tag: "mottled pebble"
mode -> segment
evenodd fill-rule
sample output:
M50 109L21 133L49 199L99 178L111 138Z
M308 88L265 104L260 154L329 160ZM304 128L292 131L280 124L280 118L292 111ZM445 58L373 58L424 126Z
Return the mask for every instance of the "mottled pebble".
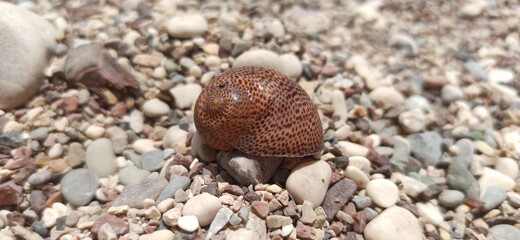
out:
M312 203L314 207L321 205L327 191L332 175L330 166L324 161L314 161L301 163L300 165L296 166L290 174L286 182L286 188L287 190L298 204L302 204L306 200ZM307 186L304 188L300 187L302 186Z

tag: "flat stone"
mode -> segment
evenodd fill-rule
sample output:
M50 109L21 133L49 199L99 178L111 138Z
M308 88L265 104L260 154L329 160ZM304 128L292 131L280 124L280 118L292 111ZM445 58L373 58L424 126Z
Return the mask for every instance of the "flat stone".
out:
M162 191L166 186L168 182L165 178L158 176L157 177L149 178L137 184L126 186L121 193L116 199L113 204L113 206L117 206L126 205L133 208L144 208L145 206L144 201L147 199L151 199L156 200Z
M0 185L0 206L18 205L20 200L20 194L22 189L11 181L1 184Z
M174 99L176 108L181 109L190 109L196 101L198 97L202 91L202 86L198 84L189 83L191 84L182 85L174 87L169 90L170 93Z
M174 198L176 193L179 189L186 190L190 185L191 181L188 177L184 176L180 176L178 177L173 177L165 188L163 189L156 202L159 203L168 198Z
M207 232L206 233L206 239L213 239L211 238L219 232L219 231L225 227L231 218L233 214L232 210L226 207L223 207L218 211L209 228Z
M66 155L65 159L70 167L77 167L81 165L85 162L86 158L86 152L82 144L75 142L71 142L73 143L69 144L68 152Z
M117 162L115 154L113 150L112 143L109 139L104 138L100 138L92 142L88 147L85 155L87 167L95 173L99 177L106 177L112 174L116 171L117 167Z
M256 215L262 219L265 219L269 213L269 206L267 202L263 201L253 201L251 204L251 211Z
M389 240L415 240L423 238L422 227L420 226L418 221L413 214L403 208L394 206L385 210L366 225L363 233L365 240L378 240L382 239Z
M268 229L277 229L289 224L292 224L292 220L290 217L279 215L271 215L266 217L266 224Z
M413 134L408 136L407 139L410 144L410 148L414 156L425 165L436 165L440 161L442 153L441 145L442 143L442 138L438 133L434 132L422 132L424 133Z
M335 217L337 212L344 207L346 203L350 200L357 189L356 183L350 179L344 178L333 185L327 192L324 199L322 206L326 214L328 222L331 222Z
M131 185L139 183L147 178L151 173L148 171L141 169L138 168L134 166L130 166L120 170L119 175L119 182L124 185Z
M162 150L151 150L153 151L149 151L142 154L141 159L142 169L146 170L151 172L154 171L160 170L163 166L165 162L164 159L164 154Z
M29 176L28 181L30 184L34 186L46 183L47 182L51 179L53 175L52 173L53 172L48 169L32 174Z
M95 193L99 186L99 182L98 178L95 173L88 169L76 169L71 171L64 176L61 181L61 192L64 198L70 203L77 206L83 206L87 204L92 200L95 195Z
M294 199L296 203L301 204L306 200L312 203L314 207L320 206L324 199L331 180L332 174L331 167L324 161L320 160L318 161L311 161L302 163L295 167L290 174L286 182L286 189ZM301 186L307 186L304 188Z
M439 202L441 205L449 208L453 208L459 205L463 202L464 198L464 194L461 192L456 190L452 190L446 189L448 190L443 190L440 194L438 198Z

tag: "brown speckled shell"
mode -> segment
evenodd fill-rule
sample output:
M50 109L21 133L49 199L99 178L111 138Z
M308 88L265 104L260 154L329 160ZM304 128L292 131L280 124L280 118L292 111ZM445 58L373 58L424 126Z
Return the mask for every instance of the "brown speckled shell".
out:
M206 86L196 102L194 115L195 125L200 136L205 143L219 150L228 150L237 149L248 154L259 156L294 157L300 157L317 154L323 150L323 132L321 122L316 108L308 95L298 84L279 72L267 68L255 66L248 66L229 70L218 76Z

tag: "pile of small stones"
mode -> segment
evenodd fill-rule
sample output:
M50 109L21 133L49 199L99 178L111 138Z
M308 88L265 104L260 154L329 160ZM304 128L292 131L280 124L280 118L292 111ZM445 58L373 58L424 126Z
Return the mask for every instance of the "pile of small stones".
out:
M158 0L68 1L0 1L0 38L8 44L0 45L0 172L0 239L140 239L367 239L436 239L520 239L520 5L511 1L301 1L186 1ZM298 82L311 97L318 109L322 122L325 149L318 160L279 165L268 159L251 165L249 159L219 152L202 144L193 123L193 105L204 87L217 75L233 67L259 65L276 69ZM82 46L91 50L70 54Z

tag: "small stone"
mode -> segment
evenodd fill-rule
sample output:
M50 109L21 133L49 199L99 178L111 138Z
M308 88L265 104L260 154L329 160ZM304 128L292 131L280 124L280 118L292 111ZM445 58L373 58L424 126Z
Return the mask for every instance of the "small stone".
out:
M157 176L158 177L149 178L137 184L125 186L125 187L121 193L116 199L113 204L113 206L117 206L126 205L133 208L145 208L145 200L148 199L156 200L162 191L169 182L163 177Z
M272 20L267 26L268 30L274 37L278 38L282 38L285 34L285 30L283 25L281 21L277 20Z
M464 97L464 93L462 91L459 87L453 85L447 84L448 85L444 85L441 90L441 98L444 102L449 103L462 99Z
M262 219L265 219L269 213L270 212L269 207L267 202L259 201L253 201L251 204L251 211L255 214Z
M53 175L52 173L53 172L48 169L46 169L46 170L35 173L30 176L29 177L27 181L32 185L35 186L46 183L47 182L51 179Z
M514 78L515 77L513 72L511 70L505 69L491 69L488 73L488 79L490 82L499 83L510 83Z
M181 176L177 177L173 177L165 188L163 189L156 202L159 203L166 199L170 198L175 197L177 191L181 189L186 190L189 186L191 182L189 178L185 176Z
M404 129L407 133L414 133L418 132L423 131L427 123L426 121L426 117L423 112L419 108L418 110L417 108L412 110L403 112L399 115L398 119L400 124Z
M281 233L282 237L286 237L289 236L294 229L294 225L290 224L288 224L282 227L282 231Z
M487 237L488 240L520 240L520 229L514 226L505 224L499 224L494 226L489 229L489 233Z
M60 157L62 155L63 151L63 147L60 143L56 143L50 148L47 154L50 159L56 159Z
M354 196L351 201L353 202L357 210L362 210L365 208L370 207L372 202L370 198L366 196Z
M111 226L107 223L104 223L100 228L97 234L98 239L107 240L116 240L117 238L117 237L114 231Z
M420 226L418 221L413 214L403 208L394 206L386 209L379 215L367 224L364 230L364 238L367 240L378 240L382 239L389 240L415 240L423 238L422 227Z
M131 129L135 132L137 133L141 133L143 131L144 127L144 117L142 112L136 109L135 109L130 112L130 120L129 124Z
M103 136L105 132L105 129L102 127L94 125L90 125L85 131L85 134L88 138L93 139L97 139Z
M283 73L283 68L284 64L280 58L277 54L271 51L262 49L253 49L255 50L250 50L243 53L237 57L233 65L233 69L234 68L245 66L261 66L273 69Z
M41 219L45 226L45 227L50 228L56 225L56 220L59 216L59 213L55 210L52 208L47 208L43 211L42 216L42 218Z
M117 167L117 162L116 157L113 150L112 143L109 139L104 138L100 138L91 143L88 147L85 155L87 167L95 173L99 177L106 177L112 174L116 171Z
M443 190L440 194L438 198L440 204L445 207L452 208L456 207L462 203L464 199L464 194L461 192L456 190L452 190L446 189L448 190Z
M375 89L371 92L369 94L369 98L376 104L380 106L384 109L389 109L395 106L403 105L404 101L404 96L393 87L380 86Z
M149 67L157 67L161 64L162 60L162 58L161 56L146 54L138 54L132 59L132 63L142 66Z
M163 166L165 162L164 159L164 154L162 150L151 150L153 151L149 151L142 154L141 159L142 169L152 172L155 171L160 170Z
M68 165L72 167L76 167L82 165L84 162L86 158L86 152L82 144L76 142L72 142L69 146L68 152L66 155L65 160L67 161Z
M199 221L200 226L204 227L210 224L213 220L219 210L222 206L220 200L216 197L210 194L206 193L202 193L202 194L195 196L187 201L182 211L183 215L195 215ZM205 206L202 208L199 206Z
M181 217L182 213L182 210L179 208L172 208L164 213L162 217L164 222L166 225L174 227L177 226L178 222L178 221ZM197 221L197 226L198 224L198 219Z
M369 181L367 174L366 174L358 168L357 167L349 166L345 169L344 174L344 176L348 178L353 180L360 189L364 189Z
M312 239L316 239L316 234L313 228L309 226L307 226L300 222L297 223L296 232L296 236L300 239L308 240Z
M222 151L217 156L217 162L225 169L226 169L231 176L243 185L264 183L271 178L281 161L281 158L271 157L262 157L254 156L237 151L226 152Z
M482 195L481 201L484 202L484 208L482 208L486 211L489 211L498 207L502 202L506 200L506 194L502 188L495 186L491 186L487 188L487 189L483 196Z
M208 24L204 16L196 14L191 15L177 16L172 18L167 22L165 27L170 35L175 38L191 38L199 36L203 34L208 28Z
M206 233L206 239L213 239L211 238L219 232L219 231L225 227L231 218L233 214L232 210L226 207L223 207L218 211L209 228L207 232Z
M64 198L72 204L79 206L83 206L87 204L92 200L99 185L99 181L97 176L91 171L87 169L75 169L66 174L63 178L61 182L61 192Z
M185 146L186 139L188 135L188 132L182 129L177 125L169 128L164 136L163 141L163 147L166 148L170 148L174 149L178 152L185 152L186 147Z
M326 13L316 10L308 10L296 5L291 8L285 11L283 17L283 22L288 32L300 33L308 35L316 34L325 31L330 28L332 22Z
M373 179L367 184L366 189L367 194L375 204L381 207L386 208L393 206L397 202L398 198L399 190L397 186L391 181L386 179Z
M444 220L439 208L431 203L430 202L424 203L419 203L416 203L417 210L422 218L426 220L427 222L436 226L439 226Z
M496 170L509 177L514 180L518 179L519 174L519 170L520 168L518 162L511 158L499 158L495 164L495 170Z
M509 177L497 171L487 167L483 167L482 174L478 181L479 187L480 185L481 194L484 194L487 190L488 188L492 186L496 186L500 188L505 192L510 191L515 185L515 181Z
M175 234L172 231L164 229L160 229L162 230L157 230L152 233L146 234L139 236L139 240L167 240L174 239Z
M346 203L350 200L357 189L355 182L349 179L344 178L333 185L327 192L324 200L322 206L329 222L333 220L339 210L344 207Z
M347 156L349 157L356 156L360 156L364 157L368 154L369 150L368 148L362 145L346 141L337 141L336 146L339 150L343 156Z
M453 161L448 168L446 179L447 184L454 190L458 190L464 193L466 197L473 198L479 198L479 193L482 189L477 181L468 169L466 163L459 161Z
M406 138L409 142L412 153L419 161L426 165L436 165L440 161L442 153L441 145L442 143L442 138L438 133L434 132L424 132L410 135Z
M121 154L125 149L128 143L128 136L126 132L121 128L116 126L109 127L106 131L107 138L111 140L112 142L113 149L116 154Z
M302 204L306 200L312 203L314 208L322 204L332 177L332 172L330 166L324 161L312 161L301 163L293 169L286 182L286 186L287 190L298 204ZM300 187L302 186L307 186L304 188Z
M177 224L181 229L188 232L192 232L196 231L199 227L199 223L197 217L193 215L186 215L179 218Z
M39 237L45 238L49 236L49 232L47 228L42 221L36 221L32 223L31 227L33 231L39 235L41 236ZM34 239L36 239L35 237Z
M476 17L480 15L486 10L488 4L486 1L476 0L478 1L473 1L465 3L460 9L460 13L465 17Z
M145 179L151 174L150 172L133 166L130 166L120 170L119 175L119 182L124 185L131 185L139 183Z
M145 116L153 118L164 116L170 113L170 108L167 104L160 100L156 98L152 99L148 100L143 104L142 109L145 115Z
M305 224L310 225L315 221L317 216L313 209L313 204L308 201L304 201L304 202L302 205L301 213L301 217L299 220Z
M302 74L303 68L303 67L299 59L296 55L292 54L284 54L280 56L280 60L282 61L283 65L283 69L282 73L292 78L297 78Z
M186 85L176 86L168 91L170 92L170 93L174 99L176 108L181 109L191 109L191 108L196 101L198 97L202 91L202 86L198 84L195 84L191 83Z
M269 215L271 216L267 216L266 220L267 228L270 229L277 229L289 224L292 224L292 220L290 217L278 215Z

